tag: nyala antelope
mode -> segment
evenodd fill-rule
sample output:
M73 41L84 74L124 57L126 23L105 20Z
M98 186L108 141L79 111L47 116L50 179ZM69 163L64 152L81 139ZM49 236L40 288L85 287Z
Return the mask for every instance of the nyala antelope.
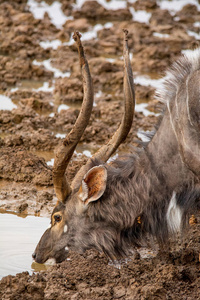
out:
M104 253L113 260L129 255L133 249L152 237L162 245L167 242L170 236L182 230L190 213L199 207L200 190L199 186L200 176L200 56L200 50L196 50L190 55L184 55L176 62L172 66L166 75L166 80L158 96L165 105L162 117L157 129L148 143L134 154L130 154L125 158L119 158L109 164L105 163L125 139L131 127L134 113L135 99L132 69L129 58L128 41L128 32L124 29L124 99L125 106L123 119L118 129L108 143L100 148L77 173L70 186L65 177L65 172L71 157L88 123L93 105L93 89L91 76L78 31L74 35L78 50L83 79L84 97L81 110L74 127L64 140L57 152L53 169L53 183L58 201L51 215L51 226L43 234L33 254L34 260L39 263L44 263L51 259L57 262L63 261L67 256L69 250L81 252L93 248Z

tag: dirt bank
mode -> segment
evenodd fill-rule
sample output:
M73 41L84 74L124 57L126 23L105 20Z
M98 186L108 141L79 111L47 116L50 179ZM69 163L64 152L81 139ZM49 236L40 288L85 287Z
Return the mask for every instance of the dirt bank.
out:
M128 262L122 264L120 269L111 265L105 256L96 252L91 250L82 255L70 253L68 260L51 268L47 271L36 273L31 276L26 272L21 273L14 276L9 275L0 281L0 293L1 299L103 299L107 300L112 299L153 299L181 299L199 299L200 286L199 253L199 227L200 216L198 216L198 224L192 226L187 235L182 243L175 243L172 247L170 252L161 252L154 256L146 252L145 258L138 252L134 258L130 258Z

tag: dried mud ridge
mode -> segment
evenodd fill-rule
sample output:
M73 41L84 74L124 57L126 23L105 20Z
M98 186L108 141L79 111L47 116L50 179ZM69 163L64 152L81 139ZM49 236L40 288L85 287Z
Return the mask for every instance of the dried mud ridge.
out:
M163 252L158 253L155 257L141 258L139 253L136 253L135 257L121 265L121 269L108 265L108 261L104 255L92 250L87 252L83 255L72 253L69 256L70 260L65 261L62 263L52 267L47 271L36 273L31 276L26 272L21 273L14 276L9 275L0 281L0 295L1 299L73 299L100 299L104 300L115 299L135 300L144 299L181 299L199 299L200 285L199 238L200 225L195 223L190 229L187 235L182 243L172 243L172 247L171 251ZM200 222L200 214L197 221Z
M42 20L35 19L27 6L26 0L0 2L0 32L0 93L10 98L18 108L0 112L0 207L9 210L44 216L49 215L56 201L52 185L52 167L46 164L61 139L55 134L69 132L78 116L83 95L77 51L75 45L67 45L74 30L88 32L94 24L112 22L112 26L104 27L97 32L97 39L88 40L83 42L93 78L96 104L88 127L81 141L84 147L93 151L108 140L119 124L123 111L122 105L123 95L123 62L119 59L122 54L122 29L127 27L130 37L129 44L133 57L131 61L134 71L143 74L156 74L156 78L161 77L166 69L183 49L192 49L200 43L194 37L200 30L194 24L200 21L199 12L195 5L188 4L172 16L168 10L161 10L156 0L138 0L133 5L129 3L127 8L114 11L107 10L95 1L86 1L80 10L73 10L74 1L62 0L62 9L66 16L73 16L74 20L68 20L60 30L52 23L47 13ZM200 294L199 231L200 214L196 213L197 222L191 226L184 240L173 243L169 252L161 253L154 257L141 259L139 254L122 266L120 270L108 265L106 257L92 250L82 255L71 253L70 260L58 265L47 271L30 275L25 272L14 276L7 276L0 281L0 299L7 299L182 299L198 299ZM158 118L153 114L146 116L136 111L133 127L126 141L120 148L120 152L133 151L131 144L136 145L137 130L153 130ZM136 84L136 98L138 103L147 102L149 111L158 112L153 87ZM75 155L69 167L69 180L71 180L78 169L88 158L83 155ZM152 13L148 24L134 21L130 12L131 8ZM70 78L54 77L54 72L45 68L40 62L50 60L51 66L63 72L70 72ZM41 42L57 40L64 42L57 49L41 47ZM48 91L31 90L29 84L42 84L48 82ZM60 104L66 104L72 106L67 110L57 111ZM112 62L107 58L115 58Z

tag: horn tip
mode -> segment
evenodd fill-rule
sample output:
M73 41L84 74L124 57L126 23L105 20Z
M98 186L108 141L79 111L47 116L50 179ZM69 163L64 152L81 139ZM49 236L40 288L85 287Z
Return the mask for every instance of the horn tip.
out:
M124 34L124 38L126 42L128 39L128 31L125 27L123 30Z
M81 40L79 39L83 36L79 33L81 32L75 31L73 35L74 42L75 41Z

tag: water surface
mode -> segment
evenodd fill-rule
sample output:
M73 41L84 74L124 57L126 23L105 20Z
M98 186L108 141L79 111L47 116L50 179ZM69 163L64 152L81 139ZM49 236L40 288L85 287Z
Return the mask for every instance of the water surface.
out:
M24 216L22 217L15 214L9 213L0 213L0 279L4 276L11 275L24 271L31 273L35 270L37 270L37 264L32 264L32 254L41 236L50 223L49 218L45 218L32 216Z

